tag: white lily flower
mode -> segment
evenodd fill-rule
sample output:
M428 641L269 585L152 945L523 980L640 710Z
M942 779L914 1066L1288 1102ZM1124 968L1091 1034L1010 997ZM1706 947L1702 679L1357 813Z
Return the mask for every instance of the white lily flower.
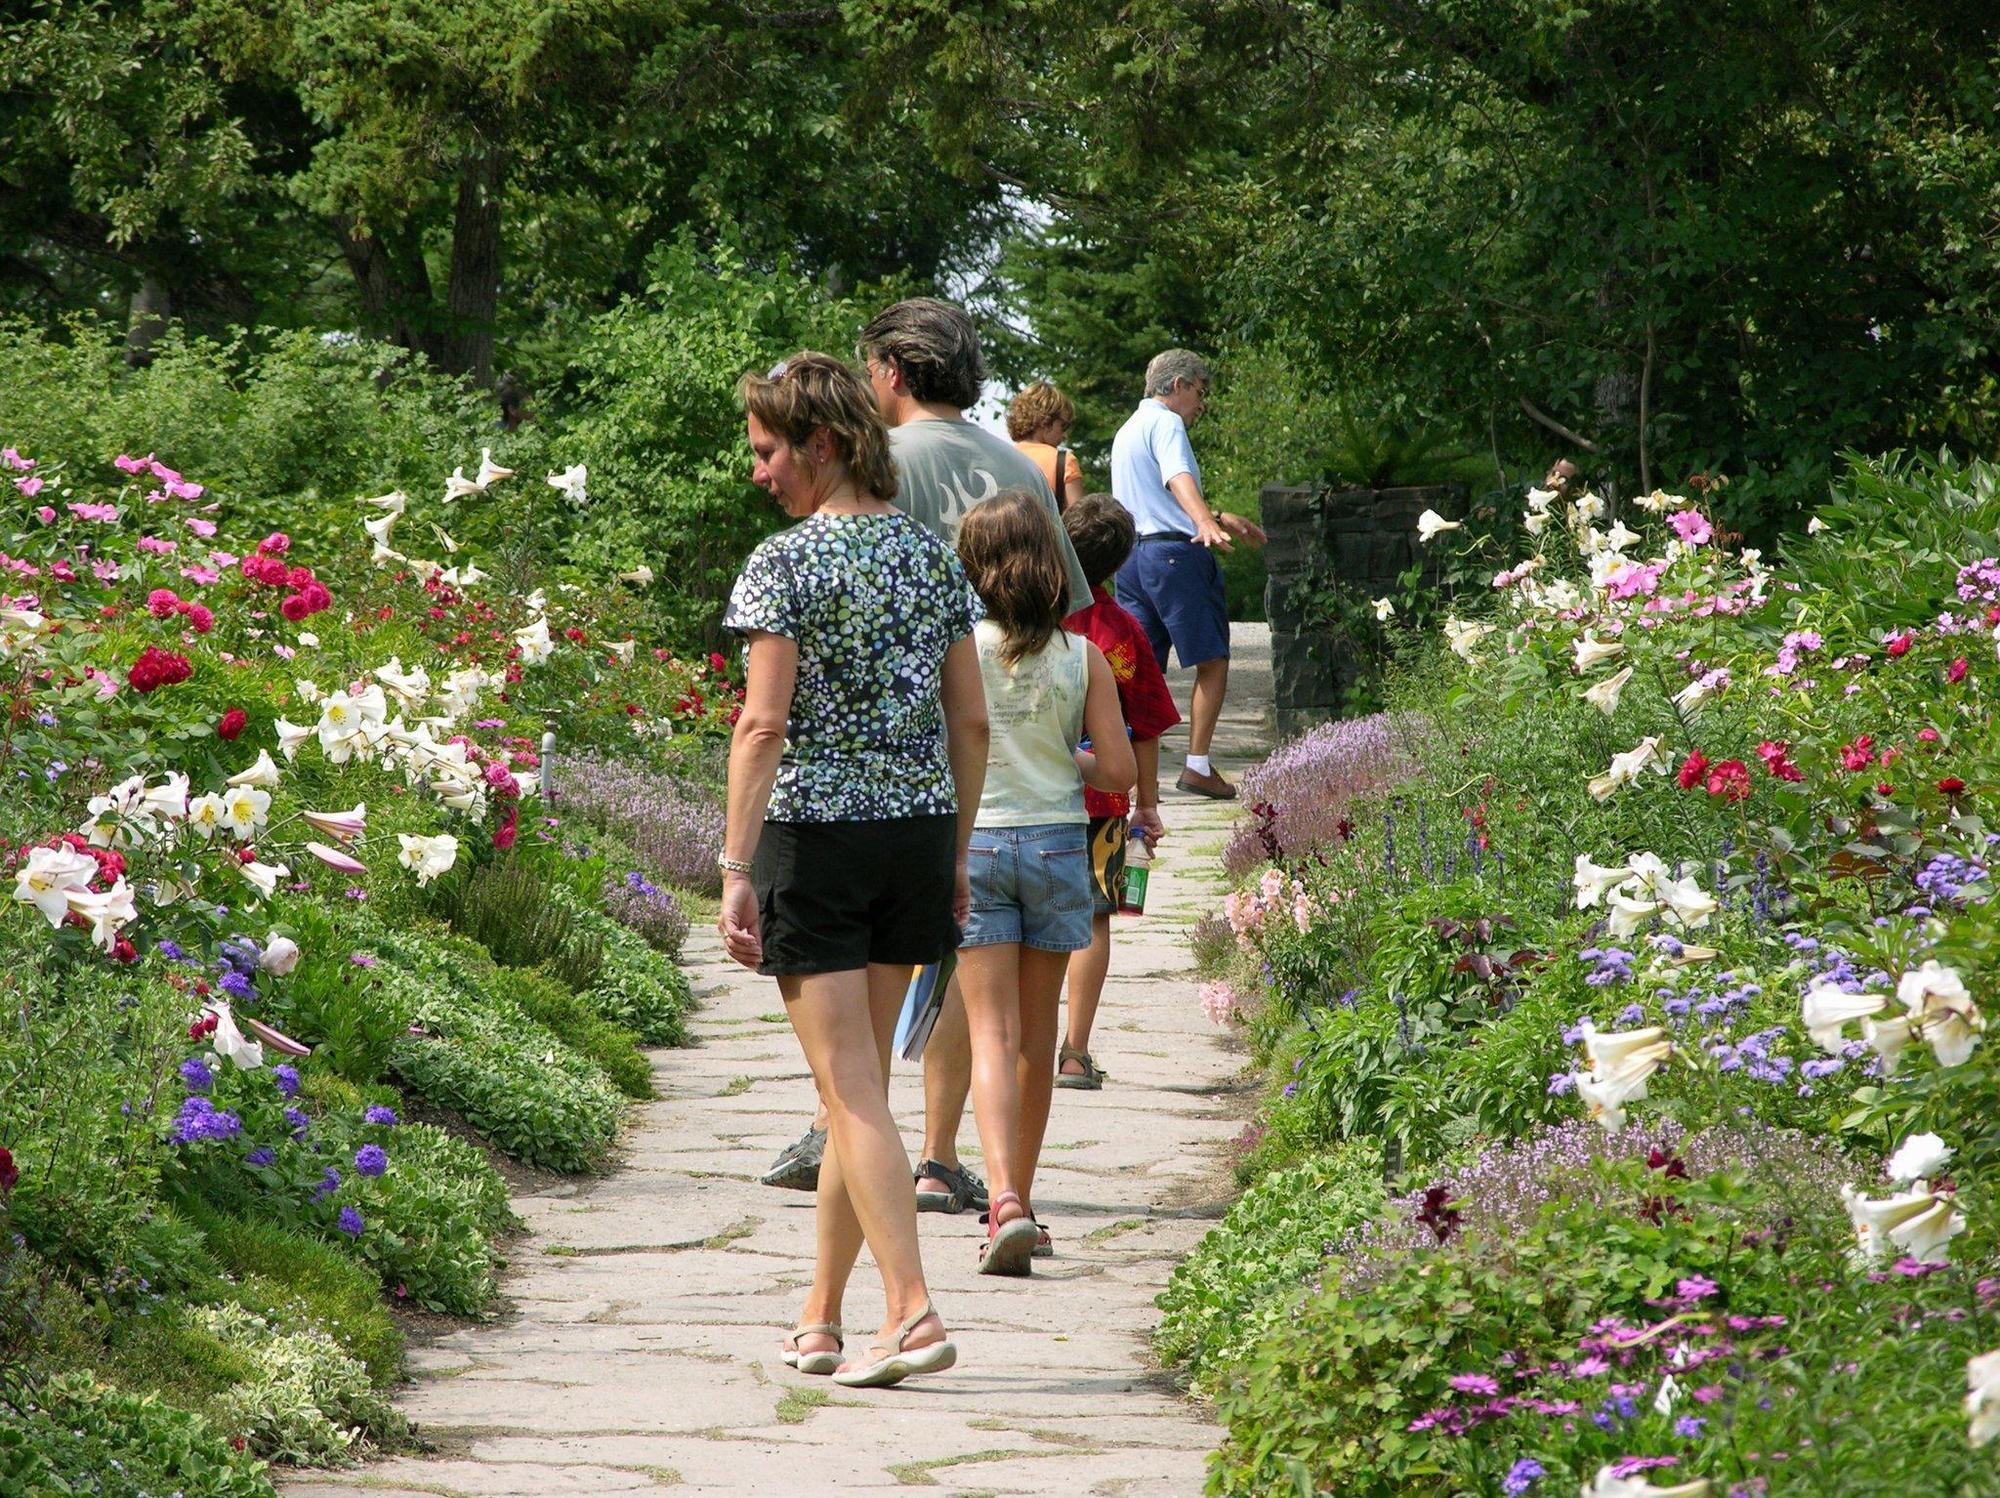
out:
M264 898L269 898L275 890L277 881L290 873L288 866L281 864L271 864L258 861L239 865L239 872L258 892Z
M630 665L634 658L636 650L636 641L632 640L612 643L609 648L619 659L622 664Z
M1970 1425L1967 1438L1974 1447L1981 1447L1991 1442L2000 1432L2000 1349L1970 1358L1966 1368L1968 1388L1965 1406Z
M1539 537L1544 531L1548 523L1548 515L1544 512L1529 511L1524 513L1523 522L1523 529L1528 535Z
M526 665L538 665L548 660L555 650L548 623L545 617L537 617L528 625L516 630L514 636L521 649L521 659Z
M1824 980L1813 983L1805 992L1802 1002L1802 1022L1815 1043L1828 1053L1838 1053L1845 1045L1844 1026L1852 1021L1870 1019L1885 1007L1886 999L1880 994L1851 994Z
M15 900L36 906L52 928L60 928L69 911L68 893L83 890L98 873L97 860L65 844L55 848L38 847L31 850L25 863L15 871Z
M477 487L483 490L496 482L514 476L515 470L503 467L493 462L490 448L482 449L482 457L475 481Z
M1628 665L1610 677L1604 679L1583 692L1584 700L1608 717L1615 713L1622 690L1633 674L1634 668Z
M189 777L183 772L170 772L160 785L148 788L141 802L149 818L165 822L180 822L187 816Z
M405 556L402 560L420 580L427 581L433 577L441 575L443 569L441 564L431 559Z
M1618 1032L1599 1032L1588 1019L1580 1022L1581 1039L1586 1063L1590 1071L1601 1076L1621 1071L1635 1065L1644 1065L1647 1075L1666 1059L1671 1046L1661 1047L1667 1040L1667 1030L1657 1026Z
M1693 875L1657 887L1662 901L1679 924L1686 929L1697 929L1706 925L1719 906L1715 898L1700 887Z
M418 885L425 885L452 868L457 858L458 840L450 834L427 835L399 834L401 849L399 863L416 873Z
M1428 544L1441 534L1462 529L1463 523L1459 521L1448 521L1433 509L1427 509L1418 517L1417 526L1420 543Z
M1594 1480L1582 1489L1582 1498L1707 1498L1714 1491L1711 1483L1706 1477L1668 1487L1658 1487L1637 1476L1618 1477L1611 1465L1600 1467Z
M1531 512L1539 514L1546 514L1558 496L1556 491L1539 487L1531 487L1526 493L1525 498Z
M226 805L221 795L206 793L191 799L188 806L187 826L205 841L211 841L223 825L226 815Z
M1385 596L1373 600L1372 605L1375 617L1378 622L1388 622L1396 612L1393 600L1389 597Z
M360 499L358 503L398 514L402 513L406 510L408 502L407 496L400 490L394 490L385 494L369 498Z
M1662 513L1675 502L1662 491L1657 489L1645 496L1635 497L1633 503L1639 508L1653 514Z
M1807 520L1806 533L1810 535L1820 534L1828 529L1826 523L1816 515Z
M311 705L319 705L324 699L326 694L314 681L301 678L294 681L295 691L301 701Z
M279 747L288 762L295 760L299 748L316 733L314 727L295 724L281 717L276 722L275 727L279 737Z
M402 511L389 511L378 517L363 522L363 528L377 548L387 548L394 529L401 516Z
M1886 1229L1890 1244L1922 1263L1945 1262L1948 1258L1950 1240L1964 1231L1967 1224L1964 1214L1955 1209L1948 1198L1939 1195L1928 1209Z
M1584 525L1603 517L1606 508L1605 503L1601 497L1593 493L1586 493L1573 503L1572 513L1577 525Z
M405 555L377 541L374 545L370 559L372 565L381 566L408 561Z
M1587 629L1573 644L1576 668L1579 673L1584 673L1622 653L1625 648L1621 642L1596 640L1591 629Z
M348 694L362 723L385 723L387 718L387 700L382 685L372 682L360 692Z
M431 688L431 679L427 670L420 664L414 671L404 672L399 656L393 658L385 665L376 667L372 673L374 680L391 692L406 705L413 708L421 705L428 698Z
M1657 892L1663 890L1672 883L1673 877L1671 870L1659 855L1650 851L1641 851L1630 856L1626 866L1647 892Z
M1662 752L1662 739L1658 736L1648 736L1631 750L1614 756L1607 771L1603 774L1592 778L1588 785L1589 792L1595 800L1604 801L1619 787L1633 782L1650 765L1658 773L1665 774Z
M1891 1234L1895 1229L1916 1221L1932 1210L1939 1200L1926 1181L1917 1179L1904 1194L1883 1198L1871 1198L1863 1195L1850 1185L1843 1184L1839 1191L1856 1234L1855 1258L1862 1262L1876 1262L1886 1256L1892 1244Z
M459 548L455 540L441 527L432 522L431 529L437 539L447 555L455 555Z
M1916 1019L1908 1014L1880 1020L1865 1019L1862 1024L1863 1039L1876 1054L1885 1075L1893 1075L1899 1065L1902 1053L1916 1036Z
M249 841L267 820L272 796L267 792L255 786L231 787L224 797L223 826L239 841Z
M303 810L301 816L314 830L344 843L351 843L366 833L367 805L363 802L344 812L330 812Z
M526 610L532 614L543 614L546 610L547 603L545 588L538 587L522 601Z
M640 587L650 586L654 579L654 574L650 566L643 564L633 570L617 574L617 580L630 583Z
M1629 529L1621 519L1615 521L1611 529L1604 537L1604 545L1613 553L1621 553L1642 539L1640 534Z
M342 873L360 875L367 873L366 865L340 849L319 841L308 841L305 845L306 851L324 864Z
M256 760L247 768L229 777L226 783L232 787L249 787L269 790L277 788L282 782L281 774L266 750L260 749ZM280 728L285 727L281 719Z
M1893 1181L1902 1183L1931 1178L1941 1172L1955 1153L1936 1133L1924 1133L1909 1137L1888 1161L1888 1173Z
M462 466L455 469L446 481L445 503L449 503L481 492L483 486L478 482L465 478Z
M328 694L322 703L322 712L317 731L323 749L331 756L337 746L344 746L357 730L361 721L361 715L351 697L344 690Z
M1951 1067L1961 1065L1969 1058L1984 1027L1983 1017L1957 972L1933 960L1926 960L1920 968L1902 974L1896 993L1917 1024L1918 1031L1931 1046L1940 1065Z
M1673 695L1672 702L1683 711L1691 712L1700 706L1713 692L1703 682L1702 678L1697 678Z
M273 976L282 977L289 975L296 967L301 955L299 946L292 938L273 932L268 934L258 964L260 970Z
M103 952L110 953L115 946L120 928L138 917L132 891L125 878L121 875L106 892L94 892L74 887L64 892L69 912L82 916L91 924L91 939Z
M263 1053L261 1044L244 1036L236 1022L230 1007L226 1002L215 1000L205 1005L218 1022L209 1042L218 1056L229 1061L240 1070L254 1070L263 1066Z
M1614 939L1623 940L1633 935L1664 908L1660 902L1637 899L1622 888L1609 892L1606 908L1608 913L1607 930Z
M1672 1374L1667 1374L1663 1379L1652 1405L1654 1412L1662 1416L1669 1415L1682 1394L1680 1386Z
M1480 640L1495 632L1496 627L1489 624L1462 621L1448 616L1444 624L1444 630L1449 648L1462 659L1469 663L1473 661L1473 650Z
M1578 854L1575 859L1573 882L1576 892L1575 904L1577 909L1588 909L1600 904L1608 891L1630 878L1627 868L1605 866L1594 863L1587 854Z
M91 820L79 829L93 847L133 847L158 830L145 804L146 787L142 776L134 775L114 786L107 792L91 798L87 804Z
M552 473L546 476L547 484L559 490L572 504L582 507L588 503L586 465L575 464L558 473Z

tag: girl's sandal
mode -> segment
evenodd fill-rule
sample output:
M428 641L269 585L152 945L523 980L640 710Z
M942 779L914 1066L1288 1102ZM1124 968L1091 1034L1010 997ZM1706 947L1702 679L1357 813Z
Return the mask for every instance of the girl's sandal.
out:
M1089 1090L1100 1090L1108 1073L1098 1067L1088 1052L1075 1049L1065 1042L1060 1049L1055 1085L1067 1088ZM1073 1061L1081 1065L1082 1071L1078 1073L1063 1072L1060 1067Z
M839 1324L829 1323L799 1325L788 1337L781 1351L783 1364L805 1374L826 1375L834 1373L841 1364L845 1333ZM799 1346L799 1339L811 1335L829 1336L838 1344L833 1351L803 1351Z
M989 1235L982 1249L978 1272L985 1275L1019 1277L1031 1274L1031 1261L1040 1236L1040 1228L1026 1212L1005 1224L998 1221L1000 1210L1005 1202L1012 1201L1017 1207L1021 1206L1017 1192L1005 1191L995 1195L988 1213Z
M956 1364L956 1348L948 1337L916 1349L904 1350L906 1339L922 1321L936 1314L928 1300L922 1311L900 1325L893 1347L885 1349L880 1343L871 1345L869 1353L881 1355L864 1364L832 1374L833 1382L845 1387L866 1388L891 1386L913 1376L944 1371Z

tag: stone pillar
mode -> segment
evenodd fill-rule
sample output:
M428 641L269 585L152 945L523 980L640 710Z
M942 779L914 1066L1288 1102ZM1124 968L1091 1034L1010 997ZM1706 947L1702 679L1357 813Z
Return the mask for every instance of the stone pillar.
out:
M1398 592L1401 574L1422 558L1416 532L1417 516L1430 507L1452 519L1464 513L1464 494L1457 486L1333 491L1309 486L1268 486L1261 493L1261 520L1271 539L1266 551L1266 609L1271 628L1276 720L1280 736L1290 736L1340 715L1348 691L1368 670L1367 642L1351 639L1310 606L1308 595L1333 583L1360 601Z

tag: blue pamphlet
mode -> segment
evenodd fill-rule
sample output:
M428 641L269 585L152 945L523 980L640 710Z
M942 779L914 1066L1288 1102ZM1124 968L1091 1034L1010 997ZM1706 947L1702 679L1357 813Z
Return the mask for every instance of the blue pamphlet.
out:
M920 1060L937 1021L956 965L956 952L952 951L937 963L925 965L917 971L906 993L894 1038L895 1051L906 1061Z

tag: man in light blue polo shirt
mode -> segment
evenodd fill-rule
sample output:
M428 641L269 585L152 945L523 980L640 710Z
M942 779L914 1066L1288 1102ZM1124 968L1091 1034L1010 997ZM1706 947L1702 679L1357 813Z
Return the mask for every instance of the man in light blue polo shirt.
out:
M1139 539L1117 579L1117 599L1142 625L1164 670L1170 645L1182 666L1195 669L1186 766L1177 783L1181 790L1216 799L1234 799L1237 788L1212 769L1209 751L1226 693L1229 655L1229 625L1223 580L1215 551L1229 552L1237 539L1261 547L1267 536L1253 521L1208 507L1188 430L1204 412L1211 375L1204 361L1190 350L1170 348L1147 365L1144 400L1114 438L1111 463L1113 496L1133 515Z

